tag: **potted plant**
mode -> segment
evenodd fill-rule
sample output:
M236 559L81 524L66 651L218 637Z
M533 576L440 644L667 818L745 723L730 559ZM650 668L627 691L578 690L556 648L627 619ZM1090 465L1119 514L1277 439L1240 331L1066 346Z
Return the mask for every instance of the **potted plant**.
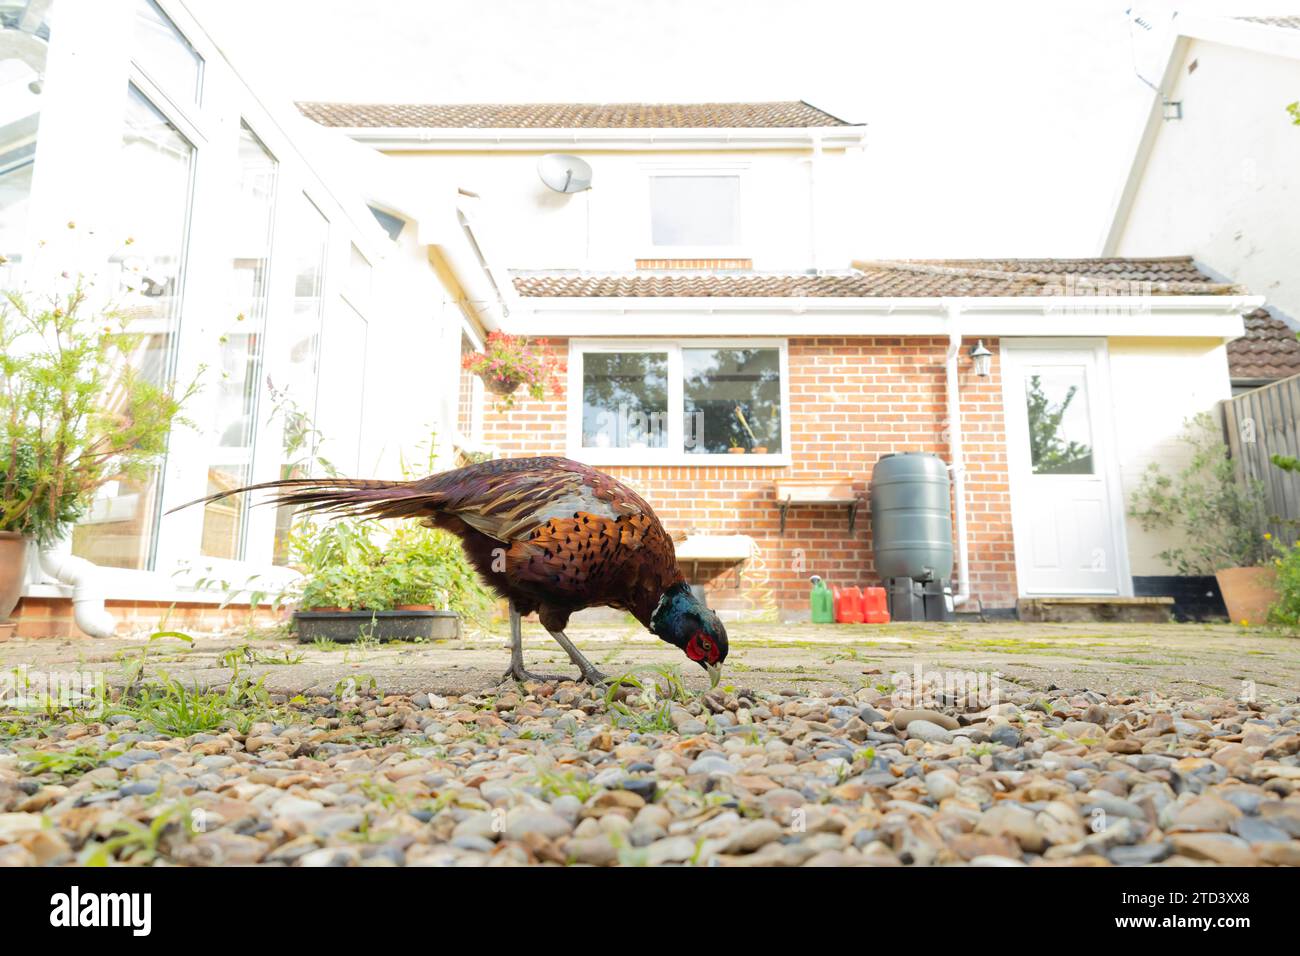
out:
M1183 440L1192 451L1187 465L1174 477L1167 476L1156 464L1150 465L1131 501L1130 515L1138 519L1145 531L1172 531L1180 543L1161 552L1160 557L1181 575L1214 575L1231 621L1256 625L1266 619L1269 608L1277 599L1275 549L1266 528L1266 499L1261 481L1239 479L1230 456L1209 413L1199 414L1186 425Z
M130 331L128 315L92 300L89 284L79 277L36 297L9 290L0 294L0 621L14 609L23 582L29 546L47 550L61 542L90 506L98 490L109 481L144 479L165 455L168 437L184 402L197 390L195 383L179 391L170 383L159 383L134 368L145 338Z
M733 437L729 439L728 454L746 454L746 449Z
M549 350L545 339L530 340L524 337L495 331L488 334L485 351L466 353L462 359L462 366L480 377L487 389L502 398L504 407L513 407L515 393L523 386L531 398L543 399L549 391L557 394L559 390L559 376L564 364Z
M291 539L293 563L305 575L295 621L300 641L309 642L320 638L341 642L363 639L386 640L450 639L459 636L461 615L481 616L489 601L456 540L444 532L412 524L400 524L390 530L383 544L378 540L385 527L377 522L343 518L330 521L309 519L300 523Z

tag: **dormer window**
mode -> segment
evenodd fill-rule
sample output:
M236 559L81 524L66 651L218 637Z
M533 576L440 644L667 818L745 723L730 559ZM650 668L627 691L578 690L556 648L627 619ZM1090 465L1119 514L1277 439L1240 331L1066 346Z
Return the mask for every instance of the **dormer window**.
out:
M740 245L740 177L736 175L651 175L650 181L651 231L654 247L681 248L734 248Z

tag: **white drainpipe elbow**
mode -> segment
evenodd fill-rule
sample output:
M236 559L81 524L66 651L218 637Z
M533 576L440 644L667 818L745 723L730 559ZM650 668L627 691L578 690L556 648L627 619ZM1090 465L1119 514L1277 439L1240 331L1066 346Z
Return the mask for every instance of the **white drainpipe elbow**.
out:
M42 571L59 582L73 587L73 597L74 621L79 628L92 638L107 638L113 636L117 625L116 619L104 606L107 589L104 584L102 569L88 560L72 555L67 549L67 542L61 545L40 550L39 562Z
M953 606L957 607L966 603L971 595L966 500L966 477L964 464L958 372L958 363L962 339L957 323L961 308L951 301L947 306L949 330L949 344L946 356L947 407L950 461L953 483L958 590L952 596Z

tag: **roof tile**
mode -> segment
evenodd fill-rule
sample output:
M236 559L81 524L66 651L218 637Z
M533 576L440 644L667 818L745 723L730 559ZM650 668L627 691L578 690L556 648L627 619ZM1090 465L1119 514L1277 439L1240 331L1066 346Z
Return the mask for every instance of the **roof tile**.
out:
M323 126L349 128L481 128L485 129L674 128L800 128L850 126L847 122L801 101L775 101L771 102L667 104L657 103L407 104L357 104L300 101L297 106L306 117Z
M1231 379L1235 382L1247 382L1272 381L1300 373L1300 342L1297 338L1297 332L1280 319L1275 318L1265 309L1261 308L1245 316L1245 336L1228 343L1227 351Z
M1240 291L1237 287L1221 284L1198 270L1190 257L1142 259L1058 259L896 260L856 263L853 272L821 275L797 274L701 272L647 272L610 274L564 273L517 274L513 279L518 292L525 297L880 297L1223 294Z
M1244 16L1235 18L1240 20L1258 24L1293 29L1300 29L1300 15L1281 15L1277 16Z

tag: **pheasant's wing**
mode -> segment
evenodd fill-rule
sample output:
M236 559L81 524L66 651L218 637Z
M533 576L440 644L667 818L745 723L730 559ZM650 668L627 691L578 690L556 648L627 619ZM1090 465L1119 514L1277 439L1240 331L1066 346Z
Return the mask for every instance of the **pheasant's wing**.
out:
M436 495L438 512L454 515L480 532L507 544L523 538L547 521L584 514L613 520L638 515L654 515L647 503L620 482L589 467L561 458L502 459L427 478L428 491Z

